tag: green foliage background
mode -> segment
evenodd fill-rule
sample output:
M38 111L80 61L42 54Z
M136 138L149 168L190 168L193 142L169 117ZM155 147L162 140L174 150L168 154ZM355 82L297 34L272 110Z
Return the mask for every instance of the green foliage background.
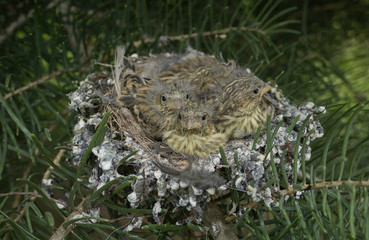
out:
M128 54L135 53L146 55L152 52L182 52L189 45L198 50L227 59L234 59L239 63L252 69L260 78L278 85L295 105L308 100L327 107L327 113L320 119L325 129L325 137L313 143L313 158L305 164L306 173L298 181L299 185L325 181L329 187L310 190L298 201L291 199L275 208L260 206L251 209L232 222L232 229L241 237L256 239L369 239L368 187L369 125L368 109L369 43L369 0L285 1L250 0L236 1L152 1L138 0L116 1L46 1L34 1L16 2L0 1L0 54L0 117L1 123L0 142L0 236L5 239L49 239L83 198L90 196L87 189L76 185L77 171L64 161L70 157L70 146L74 121L73 114L67 111L68 99L66 94L76 89L87 74L104 69L95 62L112 63L116 45L125 44ZM94 234L104 239L115 229L120 227L120 223L106 220L146 213L126 210L109 210L105 219L100 219L99 224L77 224L66 239L89 239ZM52 162L62 149L66 149L59 167L54 166L51 175L67 180L54 184L61 196L68 193L70 206L65 210L58 210L50 199L45 196L33 198L30 193L35 189L41 196L40 181ZM143 233L130 233L142 237L159 236L163 239L171 239L177 230L182 230L177 237L188 235L192 232L202 230L189 225L174 231L169 228L151 228ZM124 239L130 236L118 230L110 239ZM114 204L114 197L99 202ZM83 185L88 177L87 173L81 176ZM169 225L175 223L168 216L166 220ZM338 187L331 187L330 182L340 183ZM362 183L355 186L350 180ZM99 200L95 195L93 201Z

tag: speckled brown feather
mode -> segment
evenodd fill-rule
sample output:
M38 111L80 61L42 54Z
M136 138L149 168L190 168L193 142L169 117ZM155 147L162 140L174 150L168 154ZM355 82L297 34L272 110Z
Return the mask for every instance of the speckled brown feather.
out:
M227 85L224 91L218 96L221 103L218 107L217 112L216 126L218 130L225 133L230 138L239 139L251 134L254 134L259 126L260 125L264 128L266 124L268 115L274 116L274 106L268 101L266 101L266 92L270 90L270 86L259 79L255 77L251 78L241 78L234 81Z
M201 98L207 99L209 101L216 101L219 95L223 92L226 85L240 78L257 78L250 70L239 66L233 61L224 62L224 61L216 59L214 56L197 54L198 53L190 53L181 57L176 63L166 70L161 72L159 76L164 81L169 81L172 79L176 79L189 82L195 86Z
M138 89L151 82L159 81L159 73L165 70L178 61L176 60L180 57L176 54L160 54L158 55L152 55L144 57L136 58L124 58L124 65L126 69L122 76L120 80L121 84L121 95L127 97L129 100L129 97L134 97L138 90ZM130 101L126 100L121 104L125 104ZM128 107L133 107L129 105Z
M175 65L165 71L161 72L160 78L164 80L177 79L184 81L190 82L196 86L199 92L205 94L211 91L219 91L224 82L229 76L231 74L232 68L227 65L226 63L218 61L215 57L211 56L204 56L190 55L183 58Z
M124 104L132 107L138 121L151 136L155 138L160 138L162 134L161 130L166 122L167 115L171 111L176 111L180 109L189 102L194 100L194 95L195 91L189 83L178 81L164 82L152 79L146 84L137 89L137 93L133 95L124 95L118 100L121 102L125 102Z
M226 134L218 133L213 123L211 108L202 104L197 103L178 111L175 129L165 130L163 134L163 141L175 151L189 155L198 157L202 159L208 157L211 153L215 152L223 145L227 142Z

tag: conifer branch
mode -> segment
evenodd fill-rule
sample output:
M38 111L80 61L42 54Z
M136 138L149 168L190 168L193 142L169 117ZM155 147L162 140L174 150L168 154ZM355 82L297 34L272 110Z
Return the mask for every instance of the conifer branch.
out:
M18 17L15 21L11 22L5 30L5 34L1 35L0 36L0 45L8 38L12 35L17 28L21 26L25 23L27 22L27 20L33 17L35 10L33 9L31 9L26 15L22 14ZM47 6L46 9L50 9L57 5L60 2L57 0L53 0L55 1L51 1Z
M51 79L59 76L65 72L60 71L56 71L52 73L37 80L28 84L28 85L21 87L14 91L9 93L4 96L4 100L6 100L11 97L20 93L26 91L31 88L36 86Z
M17 89L14 91L4 95L4 100L8 100L7 99L12 97L13 96L21 93L33 87L35 87L49 80L59 76L67 72L74 72L74 71L87 69L87 67L81 67L77 68L69 68L68 70L64 71L56 71L35 81L30 83L27 85ZM1 100L0 102L1 104Z
M306 184L302 186L302 190L298 190L293 188L289 188L284 190L281 190L279 196L274 196L275 198L279 198L284 196L287 195L295 194L299 191L318 190L318 189L338 187L342 186L344 183L348 184L352 186L361 187L369 187L369 180L365 181L358 181L347 180L343 181L321 182L320 183L312 184ZM248 209L252 209L257 207L258 206L263 205L263 202L250 202L248 203L243 205L239 208ZM231 215L225 218L225 222L230 222L236 219L236 215Z
M60 240L65 239L65 238L70 232L74 227L74 224L70 224L66 226L64 226L64 223L68 221L72 220L75 218L79 218L81 214L82 212L83 214L83 205L85 201L88 197L85 197L81 202L69 216L63 221L58 228L50 238L50 240Z
M65 152L64 148L63 150L62 148L58 153L56 157L55 157L53 161L56 164L54 165L59 165L60 162ZM20 211L18 216L14 219L14 222L17 222L22 219L25 213L26 209L24 206L21 211ZM50 177L51 171L53 168L54 167L50 166L49 167L44 174L42 180L47 179ZM38 191L34 191L31 198L30 199L31 202L34 202L39 195L37 192Z
M369 187L369 180L365 181L358 181L346 180L342 180L344 181L340 181L322 182L314 184L306 184L301 188L305 189L310 188L310 190L317 189L322 189L327 187L328 188L339 187L343 185L345 183L352 186L361 187ZM280 191L281 194L284 195L294 194L299 191L301 191L302 190L297 190L293 188L290 188Z
M260 34L265 35L265 32L260 29L255 28L241 27L231 27L227 28L218 30L202 32L201 34L197 33L185 34L174 36L161 36L159 39L160 42L165 42L182 40L183 39L195 38L201 35L202 36L207 36L216 35L214 36L222 39L226 38L226 34L231 33L229 32L240 30L238 31L243 31L256 32ZM148 43L152 43L156 40L153 38L147 38L142 41L140 40L133 43L134 46L137 47L141 45L143 43L147 44Z

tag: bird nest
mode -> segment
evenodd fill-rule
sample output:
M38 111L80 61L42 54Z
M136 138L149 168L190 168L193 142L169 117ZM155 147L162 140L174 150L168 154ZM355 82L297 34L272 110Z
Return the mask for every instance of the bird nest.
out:
M260 202L268 206L278 205L282 189L290 188L301 167L301 159L308 161L311 157L311 149L310 145L312 141L323 136L323 128L315 116L325 112L325 107L317 107L311 102L304 103L297 106L290 104L277 87L273 87L270 94L277 110L274 118L269 120L267 129L256 133L256 135L237 140L231 140L223 147L223 151L219 151L200 161L191 157L172 151L147 136L129 109L117 105L115 101L114 80L111 74L102 72L97 72L90 75L82 82L77 90L69 94L71 109L76 111L78 120L74 128L73 148L74 164L78 165L106 112L111 112L108 121L108 129L101 144L92 148L93 159L96 163L89 180L91 188L99 188L107 182L122 176L136 176L127 198L131 208L137 208L143 206L143 200L149 196L154 197L157 201L153 209L154 219L159 222L158 216L162 206L181 207L201 213L206 203L217 197L228 194L232 189L247 194L249 201ZM234 214L242 214L242 208L233 208ZM121 164L121 159L131 156L135 150L133 157ZM280 178L283 181L273 181Z

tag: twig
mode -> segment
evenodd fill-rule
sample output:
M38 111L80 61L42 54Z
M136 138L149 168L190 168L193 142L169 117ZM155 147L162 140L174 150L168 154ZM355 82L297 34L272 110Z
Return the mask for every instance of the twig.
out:
M40 195L36 192L10 192L6 193L2 193L0 194L0 198L3 197L17 195L31 195L37 197L41 197L41 195Z
M4 98L4 100L6 100L11 97L27 90L30 88L34 87L42 83L58 76L64 73L65 72L59 71L55 71L57 72L54 72L49 75L43 77L35 81L14 91L5 95Z
M42 197L36 192L38 191L35 191L31 193L23 193L25 192L20 193L16 192L10 193L5 193L8 194L10 197L10 195L14 195L18 196L23 195L32 195L32 196L29 201L34 202L37 198ZM56 165L59 164L60 161L63 155L66 150L62 149L61 149L53 161ZM23 217L26 211L26 209L24 206L19 212L18 216L14 219L14 222L16 222L20 221ZM51 165L46 171L43 177L43 179L48 179L51 173L50 170L54 169L53 168ZM55 202L63 205L66 207L64 203L56 199L50 197L48 198ZM7 227L10 227L9 223L8 225L7 223ZM6 239L6 236L3 238ZM1 194L0 196L1 198Z
M2 197L13 196L30 195L32 196L31 199L42 198L44 197L40 195L35 191L33 192L12 192L4 193L0 194L0 198ZM67 207L67 205L63 202L57 199L51 197L47 197L51 200L58 204L60 204L64 206L65 207ZM27 200L26 198L25 202ZM20 204L21 205L24 203ZM24 210L23 208L22 211Z
M353 186L362 187L369 187L369 180L365 181L359 181L346 180L342 181L338 181L326 182L322 182L314 184L306 184L301 188L305 189L311 186L311 190L316 189L321 189L327 187L329 188L338 187L342 186L344 182L345 183ZM281 191L279 192L283 195L295 194L295 193L300 190L297 190L293 188L289 188Z
M65 238L73 229L75 225L74 224L70 224L66 226L65 225L64 223L79 217L81 215L85 215L83 214L84 212L83 205L88 196L86 196L70 215L66 218L64 219L63 223L60 224L58 228L50 238L50 240L60 240L65 239ZM113 219L108 222L112 223L124 219L135 218L133 217L126 216L126 217L119 218L117 219Z
M10 24L5 30L5 34L1 35L0 36L0 45L3 42L12 35L16 28L17 28L25 23L28 19L32 17L34 13L34 9L31 9L28 13L27 15L21 14L17 19L17 20L11 23Z
M229 27L231 28L227 28L213 31L202 32L201 34L197 33L186 34L175 36L165 36L159 37L164 41L169 41L186 39L193 38L200 36L208 36L213 35L217 36L221 38L226 38L223 35L228 33L232 31L238 31L236 30L243 31L257 32L264 35L265 35L265 32L261 30L256 28L240 27ZM145 44L154 42L156 40L153 38L148 38L143 40L143 44L144 42ZM132 44L136 47L140 46L142 42L141 40L133 42L135 43Z
M109 67L111 68L115 65L102 63L99 62L95 62L95 64L106 67Z
M61 149L56 156L53 161L53 162L55 165L59 165L60 162L66 150L65 149ZM49 179L50 175L51 175L51 171L53 168L54 167L50 166L49 167L45 173L42 179Z
M322 189L326 187L331 188L335 187L339 187L343 185L343 183L346 183L353 186L362 187L369 187L369 180L365 181L358 181L347 180L343 181L322 182L314 184L306 184L302 186L302 189L305 189L310 188L310 190L313 190ZM279 196L274 196L275 198L279 198L284 196L287 195L294 194L299 191L301 191L301 190L297 190L293 188L289 188L281 191ZM245 209L247 208L251 209L263 204L263 202L250 202L246 204L245 204L240 207ZM236 217L235 215L231 215L225 218L225 222L230 222L237 218Z
M29 174L32 168L33 164L31 163L29 163L27 167L24 171L22 175L22 178L27 178L25 177L29 176ZM12 204L13 208L14 207L20 206L19 202L21 201L21 196L19 195L18 194ZM37 154L36 152L35 156Z
M107 222L111 223L120 222L118 221L130 219L131 220L138 217L143 217L145 218L152 217L152 215L136 215L132 216L126 216L118 218L113 219L109 219L109 221Z
M53 162L57 165L58 165L62 157L65 152L64 148L63 150L62 148L54 159ZM26 208L22 208L22 209L19 214L14 220L14 222L18 222L21 218L22 219L25 213ZM51 165L46 171L43 177L43 179L48 179L51 173L50 170L54 169L53 168ZM34 202L38 196L37 192L35 190L34 193L30 200L32 202Z
M59 76L67 72L73 72L79 70L83 70L88 67L84 66L80 66L82 67L74 68L69 68L68 70L64 71L56 71L35 81L30 83L29 84L18 89L12 92L7 94L4 96L4 100L6 100L11 97L20 93L26 91L31 88L36 86L47 81L51 79ZM1 104L1 100L0 102Z
M31 9L26 15L22 14L13 22L9 24L9 25L5 30L5 34L1 35L0 36L0 44L1 44L8 38L12 35L15 30L26 22L34 15L34 9ZM59 1L58 0L54 0L47 5L46 9L50 9L58 4Z
M70 224L66 226L64 226L64 223L78 217L83 211L83 205L85 201L88 198L84 198L81 202L69 216L60 224L58 228L50 238L50 240L60 240L65 239L65 238L73 228L74 226L74 224Z

